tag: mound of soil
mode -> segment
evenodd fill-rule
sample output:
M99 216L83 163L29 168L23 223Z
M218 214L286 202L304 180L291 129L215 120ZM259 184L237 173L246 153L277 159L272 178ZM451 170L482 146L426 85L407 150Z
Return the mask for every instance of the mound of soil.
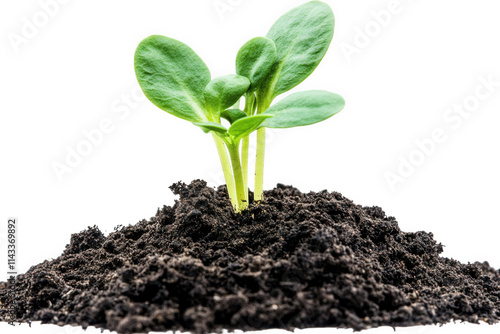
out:
M216 190L207 187L204 181L197 180L188 185L179 182L170 188L181 197L173 207L165 206L152 218L127 227L120 227L106 238L96 226L71 236L71 242L59 258L34 266L24 275L20 275L13 284L2 283L0 301L3 306L13 307L19 320L58 324L91 325L123 333L176 330L198 332L219 332L223 329L251 330L273 328L347 327L359 330L382 325L399 326L446 323L451 320L498 322L500 318L500 273L485 263L464 264L439 256L443 248L426 232L402 233L394 217L387 217L379 207L361 207L337 193L322 192L305 194L290 186L279 185L273 190L265 193L265 201L258 206L251 203L249 211L241 215L233 214L224 186ZM6 319L5 309L0 318Z

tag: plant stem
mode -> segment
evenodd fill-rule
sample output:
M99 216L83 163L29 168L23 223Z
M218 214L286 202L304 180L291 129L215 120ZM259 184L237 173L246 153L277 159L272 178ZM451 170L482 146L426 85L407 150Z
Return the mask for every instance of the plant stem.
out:
M265 149L266 132L266 128L261 128L257 130L257 146L256 153L255 176L255 180L254 199L257 203L263 199L264 167ZM271 101L264 99L258 99L258 106L257 115L262 113L270 107Z
M237 201L238 207L237 212L240 212L248 208L248 199L247 201L248 191L244 189L244 184L239 152L239 143L227 143L228 150L230 155L233 172L236 189Z
M245 197L248 202L248 176L249 154L249 136L247 136L242 139L241 159L242 169L243 180L246 197Z
M235 181L232 173L230 160L229 159L227 150L223 140L218 136L212 132L212 135L216 145L222 167L228 193L230 200L235 211L239 210L238 206L237 195L235 185Z
M261 201L263 197L263 191L264 169L265 147L265 140L266 132L265 134L266 128L261 128L257 130L257 147L256 156L255 175L255 179L254 200L257 202Z
M242 139L241 159L243 179L247 203L248 201L248 176L249 154L249 136L247 136ZM255 102L255 96L253 93L245 94L245 104L244 111L248 116L252 115L253 111L253 106Z

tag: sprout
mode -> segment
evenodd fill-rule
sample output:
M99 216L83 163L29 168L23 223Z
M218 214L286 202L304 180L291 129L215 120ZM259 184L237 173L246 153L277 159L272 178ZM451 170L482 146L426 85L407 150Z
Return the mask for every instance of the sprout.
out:
M244 44L236 55L236 73L212 79L208 68L199 56L187 45L169 37L154 35L142 40L135 53L135 72L141 88L150 101L162 110L192 123L207 133L211 133L217 148L232 205L236 213L248 209L248 171L249 135L257 130L257 145L254 200L259 202L263 197L263 179L265 140L265 128L288 128L313 124L329 118L342 110L345 103L342 97L336 94L318 90L295 93L272 105L273 99L298 85L312 73L326 53L333 36L334 17L329 5L319 1L311 1L288 12L273 25L266 37L256 37ZM244 96L245 104L243 111L233 107ZM222 125L221 119L229 121L229 128Z

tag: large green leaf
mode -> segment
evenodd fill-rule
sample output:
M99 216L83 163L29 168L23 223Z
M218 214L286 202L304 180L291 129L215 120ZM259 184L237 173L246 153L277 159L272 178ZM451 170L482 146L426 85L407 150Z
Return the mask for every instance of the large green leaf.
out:
M325 120L341 111L345 105L344 99L340 96L336 94L324 91L307 91L293 94L285 98L269 108L261 115L272 115L275 117L265 120L259 127L278 128L288 128L313 124Z
M265 121L269 118L274 117L273 115L266 115L262 114L260 115L256 115L244 117L239 119L232 124L227 132L236 140L238 140L242 138L247 136L254 131Z
M276 47L273 41L264 37L256 37L244 44L239 51L236 58L236 73L246 77L250 80L251 84L249 91L251 92L255 92L269 73L276 59L277 55Z
M193 122L201 122L209 120L204 108L202 93L205 87L210 81L210 73L206 65L196 53L187 45L179 41L165 36L153 35L143 40L138 47L135 54L135 70L138 81L145 95L158 107L180 118Z
M318 1L311 1L293 9L281 17L272 27L266 37L274 41L277 48L278 55L271 71L259 90L260 97L270 102L277 96L293 88L307 78L319 64L327 51L333 37L335 20L331 8L325 3Z
M232 106L243 96L250 86L250 82L248 78L236 74L232 74L213 79L206 87L204 91L204 95L206 103L206 107L212 112L214 120L218 120L222 111Z

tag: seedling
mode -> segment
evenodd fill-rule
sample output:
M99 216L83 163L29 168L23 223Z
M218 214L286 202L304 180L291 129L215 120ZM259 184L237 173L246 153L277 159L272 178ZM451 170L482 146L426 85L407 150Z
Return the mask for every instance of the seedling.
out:
M345 102L340 95L318 90L294 93L271 105L275 98L298 85L312 73L325 55L333 37L334 16L329 6L321 1L311 1L291 10L280 18L271 28L266 37L256 37L243 45L236 55L236 73L212 79L208 68L199 56L187 45L169 37L154 35L142 40L135 53L135 69L138 81L148 99L161 109L200 127L205 133L211 133L217 148L232 205L237 213L248 208L248 169L249 135L257 130L257 144L254 201L260 201L263 197L263 177L266 128L288 128L313 124L327 119L343 109ZM245 101L243 110L233 107L242 97ZM221 119L227 120L231 126L226 127L222 124Z

